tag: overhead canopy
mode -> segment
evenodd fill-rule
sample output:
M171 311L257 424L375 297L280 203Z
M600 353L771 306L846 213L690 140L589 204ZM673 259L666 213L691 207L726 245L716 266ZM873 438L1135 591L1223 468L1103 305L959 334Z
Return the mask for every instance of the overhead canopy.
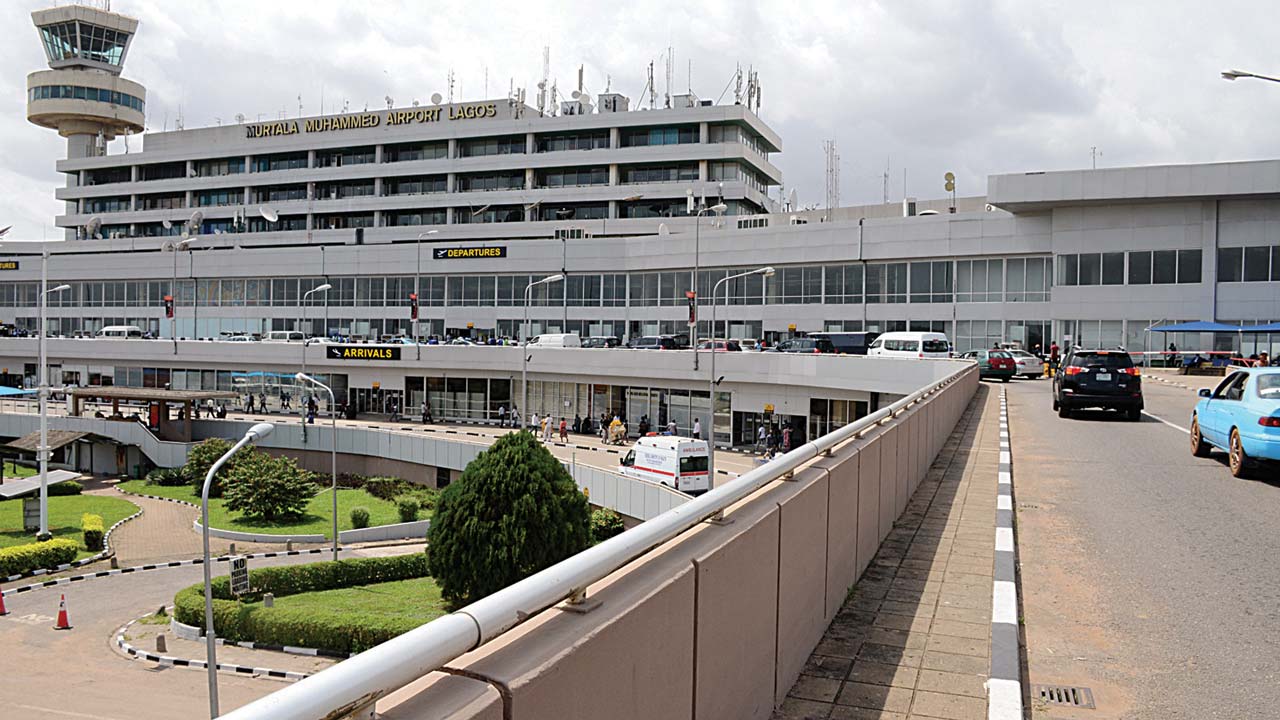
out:
M1250 331L1250 328L1214 322L1202 321L1193 322L1153 327L1149 329L1154 332L1234 332Z
M1263 325L1254 326L1245 328L1244 332L1263 333L1280 333L1280 322Z
M0 386L0 396L4 396L27 395L34 394L38 391L34 389L21 389L4 386Z
M156 388L144 388L113 386L96 386L92 387L69 388L66 393L72 397L79 398L110 400L127 400L173 402L193 402L208 399L232 399L239 397L237 393L229 391L201 390L175 390Z
M39 475L16 480L8 479L0 486L0 499L9 499L38 489L40 485ZM72 480L80 477L80 473L64 470L49 470L47 477L47 485L51 486L55 484Z
M92 434L91 433L65 430L47 430L49 451L54 451ZM40 433L36 431L6 444L6 447L28 452L36 452L39 445Z

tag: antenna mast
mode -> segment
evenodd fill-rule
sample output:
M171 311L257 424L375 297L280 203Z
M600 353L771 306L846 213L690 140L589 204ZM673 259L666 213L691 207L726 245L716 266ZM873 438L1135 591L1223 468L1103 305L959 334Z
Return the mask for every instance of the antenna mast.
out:
M839 206L840 198L840 169L839 165L840 157L837 151L835 138L823 142L826 159L826 220L831 222L833 209Z
M673 82L673 72L674 52L673 47L669 46L667 50L665 65L664 107L668 109L672 107L671 102L671 93Z
M543 66L541 79L537 85L539 91L537 103L538 111L540 116L545 115L547 104L547 85L549 77L549 68L550 46L544 46L543 53Z

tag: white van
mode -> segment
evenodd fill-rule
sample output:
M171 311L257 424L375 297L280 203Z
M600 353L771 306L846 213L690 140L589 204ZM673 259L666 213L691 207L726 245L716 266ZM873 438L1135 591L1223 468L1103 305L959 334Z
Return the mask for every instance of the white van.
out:
M867 351L868 356L878 356L920 358L950 358L950 344L945 334L930 332L888 332L881 335L872 342Z
M142 329L136 326L128 325L117 325L115 326L106 326L97 332L95 337L100 338L117 338L140 339L144 337Z
M682 437L653 435L640 438L626 456L619 460L621 474L628 476L660 483L692 495L700 494L711 489L711 481L708 468L709 462L709 444L705 441Z
M305 334L301 331L269 331L263 339L265 342L302 342L306 339Z
M555 333L551 334L544 334L536 336L529 342L530 346L568 348L580 348L582 345L580 336L576 333Z

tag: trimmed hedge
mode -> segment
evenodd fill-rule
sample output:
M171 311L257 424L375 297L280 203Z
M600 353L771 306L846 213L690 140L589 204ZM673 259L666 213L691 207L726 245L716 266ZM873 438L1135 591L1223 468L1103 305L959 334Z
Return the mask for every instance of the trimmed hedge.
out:
M371 477L366 479L363 488L369 494L379 499L390 501L409 489L409 483L402 479L394 477Z
M36 569L51 568L74 561L79 551L80 544L72 539L60 538L52 540L0 549L0 575L4 576L28 573Z
M104 537L105 531L103 518L99 515L86 513L82 515L81 523L84 543L87 549L91 551L100 551L104 549Z
M51 497L60 496L65 496L80 495L83 489L83 485L76 481L68 481L47 486L47 495Z
M279 597L296 594L424 577L429 575L426 553L414 553L409 555L330 561L301 565L273 567L249 571L251 592L235 601L226 575L212 580L214 625L217 636L231 642L250 641L258 643L316 648L345 652L360 652L416 627L417 623L363 617L323 616L276 607L268 608L256 604L264 593L270 592ZM203 582L181 590L175 596L174 616L179 622L200 627L205 626Z

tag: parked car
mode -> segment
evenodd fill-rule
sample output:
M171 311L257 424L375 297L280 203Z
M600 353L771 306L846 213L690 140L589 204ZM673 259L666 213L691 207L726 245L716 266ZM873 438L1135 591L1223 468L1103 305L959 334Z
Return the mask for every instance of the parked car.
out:
M1144 406L1140 372L1134 365L1128 353L1121 350L1089 350L1073 348L1063 358L1060 372L1053 377L1053 408L1065 419L1074 410L1086 408L1114 409L1123 412L1129 421L1139 421Z
M1013 358L1017 366L1017 375L1034 379L1044 376L1044 360L1034 354L1018 349L1005 349Z
M629 347L633 349L660 350L674 350L679 348L675 338L669 335L663 335L659 336L644 336L632 339Z
M867 355L869 347L881 333L875 332L823 332L819 333L809 333L808 338L824 338L830 341L834 347L835 352L840 354Z
M759 340L755 339L745 339L739 338L733 340L739 344L739 345L743 351L758 351L762 350Z
M533 338L529 344L530 346L564 348L578 348L582 346L580 336L576 333L544 333Z
M708 340L700 343L698 349L701 350L713 350L719 352L737 352L743 349L734 341L717 340L713 341Z
M1214 390L1204 389L1199 390L1200 398L1192 412L1190 434L1192 455L1206 458L1214 447L1228 452L1230 472L1236 477L1247 477L1259 461L1280 461L1280 368L1252 368L1239 370L1230 374Z
M772 351L790 353L817 354L836 354L835 346L829 339L818 337L805 337L803 338L794 338L781 341L768 350Z
M947 358L951 356L951 346L947 337L942 333L924 332L887 332L876 338L868 348L867 355L872 356L904 357L911 358Z
M621 342L617 337L611 336L590 336L581 340L581 347L586 348L615 348L620 346Z
M112 326L105 326L96 333L96 337L101 338L113 338L140 339L144 337L144 333L138 326L130 325L114 325Z
M998 350L976 350L963 353L960 358L975 360L979 367L980 379L989 378L995 378L1007 383L1017 375L1017 366L1013 357L1008 351Z

